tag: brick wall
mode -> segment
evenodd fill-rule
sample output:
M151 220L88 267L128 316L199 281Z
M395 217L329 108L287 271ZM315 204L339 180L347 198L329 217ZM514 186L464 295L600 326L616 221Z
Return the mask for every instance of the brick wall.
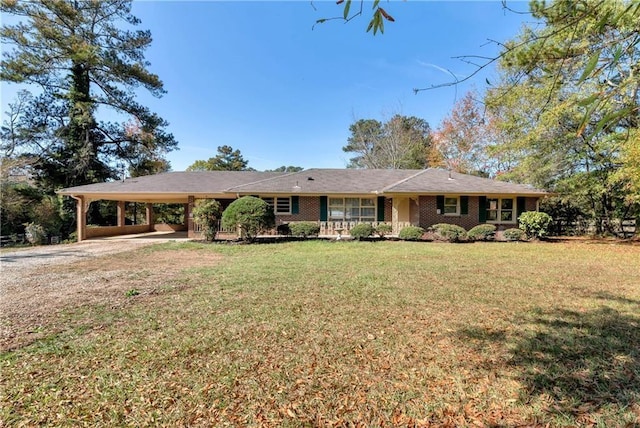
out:
M392 214L393 202L392 198L385 198L384 215L384 221L387 222L391 222L392 220Z
M452 216L446 216L441 214L437 214L436 196L420 196L420 226L426 228L434 224L443 223L456 224L468 230L479 224L479 196L469 196L469 208L468 215ZM536 211L536 203L538 198L534 197L527 197L525 200L525 207L527 211ZM516 223L507 223L496 226L501 230L513 227L517 227Z
M295 221L320 221L320 200L318 196L299 196L299 214L281 215L276 215L276 224L280 224Z
M526 205L526 211L536 211L537 202L538 198L532 197L527 197L525 207Z
M476 196L469 196L469 210L467 215L451 216L446 216L441 214L437 214L436 196L419 196L419 222L420 226L426 228L434 224L443 223L456 224L468 230L479 224L479 198ZM276 224L280 224L295 221L320 221L320 198L317 196L299 196L299 214L280 215L276 215ZM392 221L392 209L393 203L392 198L385 198L384 215L384 221L388 222ZM526 198L526 209L529 211L535 211L537 198ZM515 225L508 225L508 227L515 227Z
M435 224L442 223L454 224L462 227L468 230L479 224L479 198L476 196L470 196L469 199L468 214L455 216L437 214L437 209L436 196L420 196L419 200L420 212L420 227L427 228Z

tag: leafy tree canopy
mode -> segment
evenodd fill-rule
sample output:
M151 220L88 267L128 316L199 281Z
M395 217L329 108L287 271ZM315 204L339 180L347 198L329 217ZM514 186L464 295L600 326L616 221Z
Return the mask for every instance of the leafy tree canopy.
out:
M3 45L7 47L0 63L0 77L5 81L36 86L38 95L21 94L10 115L10 133L3 133L3 145L12 147L13 152L38 159L34 166L40 184L50 189L102 181L115 177L118 160L135 164L145 163L141 159L158 159L178 145L172 135L164 131L168 123L135 100L135 92L141 86L159 98L164 92L161 80L147 69L149 65L143 54L152 41L149 31L124 30L125 25L136 26L141 22L130 13L131 0L79 1L1 1L1 12L20 18L17 24L3 26L0 35ZM135 126L98 120L102 108L109 108L129 118Z
M640 2L578 1L532 2L530 7L534 16L544 22L543 28L525 28L517 38L506 43L500 62L501 81L488 91L487 104L500 138L492 148L494 156L506 159L504 177L553 189L562 195L570 195L574 202L595 219L599 231L610 230L611 218L622 218L639 213L640 209L635 197L630 197L629 192L633 192L633 149L640 116L640 77L638 66L640 35Z
M304 168L303 167L293 166L284 166L284 165L272 170L267 170L264 172L298 172L304 170Z
M462 173L488 175L488 162L486 158L486 148L488 144L488 129L485 125L485 117L477 99L478 95L474 92L469 92L455 104L452 110L442 121L433 134L433 143L429 158L431 167L438 166Z
M408 169L420 169L428 166L427 157L431 142L431 131L428 123L421 118L396 115L385 123L372 119L361 119L352 124L349 129L351 133L347 145L342 148L344 152L356 154L350 160L348 167L353 168Z
M248 167L248 161L244 159L240 151L236 150L229 146L224 145L217 148L218 154L214 157L212 157L207 160L198 160L188 167L186 171L234 171L253 170Z

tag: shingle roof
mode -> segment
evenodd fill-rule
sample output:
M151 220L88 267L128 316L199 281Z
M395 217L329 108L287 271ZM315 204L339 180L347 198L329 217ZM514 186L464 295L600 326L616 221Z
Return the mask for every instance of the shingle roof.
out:
M104 196L120 194L138 194L207 195L228 193L233 194L354 194L376 193L383 194L492 194L544 195L545 191L523 185L504 182L437 169L415 170L347 169L310 169L293 173L272 173L252 171L171 172L111 182L86 185L63 189L58 193L69 195L84 195Z
M384 190L385 193L434 193L457 194L507 194L530 195L542 195L548 193L543 190L537 189L527 185L517 184L453 172L441 169L426 169L406 180L387 186Z
M301 194L354 193L364 193L381 192L384 188L421 172L421 170L364 169L308 169L303 171L272 178L255 183L250 183L233 187L228 190L240 193L291 193L295 191Z
M126 180L92 184L63 189L59 193L64 194L103 193L133 193L137 192L150 193L186 193L190 194L207 193L222 193L230 187L262 180L285 174L280 172L274 173L251 171L224 171L190 172L171 172L132 178L127 178Z

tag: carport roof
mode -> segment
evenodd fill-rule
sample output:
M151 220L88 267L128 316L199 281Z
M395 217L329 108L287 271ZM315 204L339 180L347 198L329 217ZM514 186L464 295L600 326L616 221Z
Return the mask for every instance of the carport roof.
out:
M128 178L124 180L91 184L66 188L58 191L59 194L71 196L86 196L94 198L111 199L116 199L126 195L130 200L175 199L185 199L189 195L213 196L222 194L230 187L275 177L284 173L248 171L228 171L194 172L187 171L185 172L170 172L146 176Z

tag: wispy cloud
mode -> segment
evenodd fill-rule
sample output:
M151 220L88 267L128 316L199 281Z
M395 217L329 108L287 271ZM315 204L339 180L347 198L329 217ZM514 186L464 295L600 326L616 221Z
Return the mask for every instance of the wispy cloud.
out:
M446 68L430 63L419 60L417 60L417 63L421 66L427 68L431 68L439 71L449 76L454 78L456 81L467 76L461 74L459 75L454 73L450 70Z

